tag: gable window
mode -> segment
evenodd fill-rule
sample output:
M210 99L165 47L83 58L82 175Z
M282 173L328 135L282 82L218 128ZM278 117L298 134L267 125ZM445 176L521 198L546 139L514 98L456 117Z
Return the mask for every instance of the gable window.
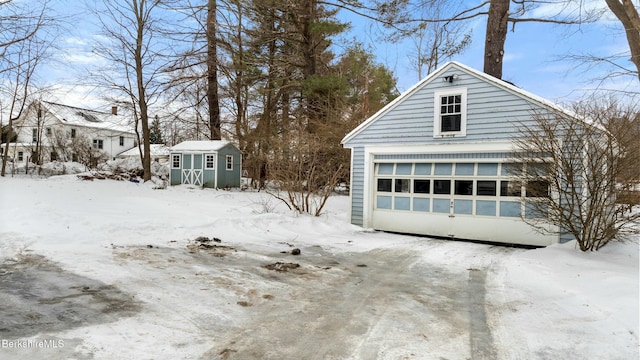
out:
M205 156L205 169L214 169L215 160L215 156L212 154L208 154L206 155Z
M226 155L226 170L233 170L233 156L231 155Z
M456 89L450 89L442 91L436 91L434 94L434 137L455 137L466 136L466 102L467 93L466 88L458 88Z
M32 130L32 142L37 142L37 129L35 128L33 129Z
M119 144L120 146L124 146L124 136L120 136L119 139Z
M93 148L96 149L103 149L103 140L99 139L94 139L93 142Z
M172 168L180 168L180 164L181 156L180 154L173 154L172 157Z
M51 128L46 128L46 134L47 136L51 136L52 135L52 131Z

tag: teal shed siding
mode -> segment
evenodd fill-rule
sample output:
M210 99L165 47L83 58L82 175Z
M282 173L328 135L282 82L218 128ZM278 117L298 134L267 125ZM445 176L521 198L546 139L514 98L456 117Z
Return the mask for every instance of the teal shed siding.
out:
M218 163L219 167L218 172L218 187L222 188L227 187L240 187L241 171L241 153L234 146L226 146L218 151ZM232 157L231 169L227 169L227 155Z
M216 141L206 141L200 142L187 142L197 149L204 148L209 148L205 150L194 150L188 145L189 150L180 150L172 151L170 157L170 185L188 184L199 185L210 188L239 187L241 182L240 180L241 172L241 162L242 158L241 153L236 147L231 144L227 144L219 148L208 146L208 143L216 143ZM227 155L232 156L233 160L232 165L232 169L226 170L226 159ZM174 168L173 159L174 155L180 156L180 163L178 168ZM207 157L211 156L213 160L213 164L207 164Z

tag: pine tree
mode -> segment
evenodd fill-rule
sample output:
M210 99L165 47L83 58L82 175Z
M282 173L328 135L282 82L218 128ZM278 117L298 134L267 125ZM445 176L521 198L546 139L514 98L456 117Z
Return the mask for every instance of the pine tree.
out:
M158 116L156 115L154 119L150 128L150 132L149 136L150 144L164 144L164 141L160 127L160 122Z

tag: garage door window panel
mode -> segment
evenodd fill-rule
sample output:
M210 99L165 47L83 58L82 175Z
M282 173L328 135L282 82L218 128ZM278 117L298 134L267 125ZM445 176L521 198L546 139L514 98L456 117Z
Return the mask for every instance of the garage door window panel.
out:
M496 201L481 200L477 200L476 203L476 215L487 216L496 216Z
M417 175L431 175L432 164L430 163L416 163L415 165L414 174Z
M409 197L405 197L395 196L394 199L394 210L406 210L406 211L410 210L410 199Z
M414 198L413 201L413 209L414 211L423 212L429 212L430 210L430 199L426 198Z
M458 163L457 165L456 163L455 175L458 176L470 176L474 175L474 168L475 164L471 163Z
M418 179L414 180L414 193L419 194L429 194L430 192L430 180L427 180Z
M440 213L450 213L450 200L448 199L433 199L433 212Z
M443 195L450 195L451 193L451 180L440 180L436 179L435 181L434 179L434 185L433 192L434 194Z
M464 195L469 196L473 195L473 180L455 180L455 192L454 190L455 195Z
M388 163L381 163L383 164L378 164L378 172L376 172L380 175L391 175L393 174L394 164Z
M377 196L376 207L379 209L391 209L392 207L392 197L390 196Z
M378 179L377 182L377 191L382 192L391 192L392 184L392 179Z
M495 181L478 180L476 184L476 195L481 196L496 196L496 181Z
M472 213L473 205L473 201L471 200L463 200L455 199L454 202L454 213L456 214L460 214L471 215Z
M411 175L412 171L413 165L412 163L400 163L396 165L396 169L395 174L398 175Z
M409 193L410 189L409 187L410 185L410 180L408 179L395 179L395 186L394 191L397 193Z

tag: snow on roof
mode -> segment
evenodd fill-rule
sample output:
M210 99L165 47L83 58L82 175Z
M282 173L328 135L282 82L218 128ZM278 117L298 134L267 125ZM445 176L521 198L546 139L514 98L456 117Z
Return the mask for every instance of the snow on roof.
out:
M157 156L169 156L170 152L169 147L163 144L150 144L150 153L152 157ZM139 156L139 151L137 146L130 149L117 155L120 157Z
M127 133L133 133L133 128L123 124L124 118L114 115L110 112L102 112L94 110L80 108L51 102L43 101L41 102L48 111L64 124L71 125L103 129Z
M217 151L230 144L230 142L223 140L206 140L202 141L185 141L178 144L170 148L171 152L182 151L194 151L198 152L205 151Z

